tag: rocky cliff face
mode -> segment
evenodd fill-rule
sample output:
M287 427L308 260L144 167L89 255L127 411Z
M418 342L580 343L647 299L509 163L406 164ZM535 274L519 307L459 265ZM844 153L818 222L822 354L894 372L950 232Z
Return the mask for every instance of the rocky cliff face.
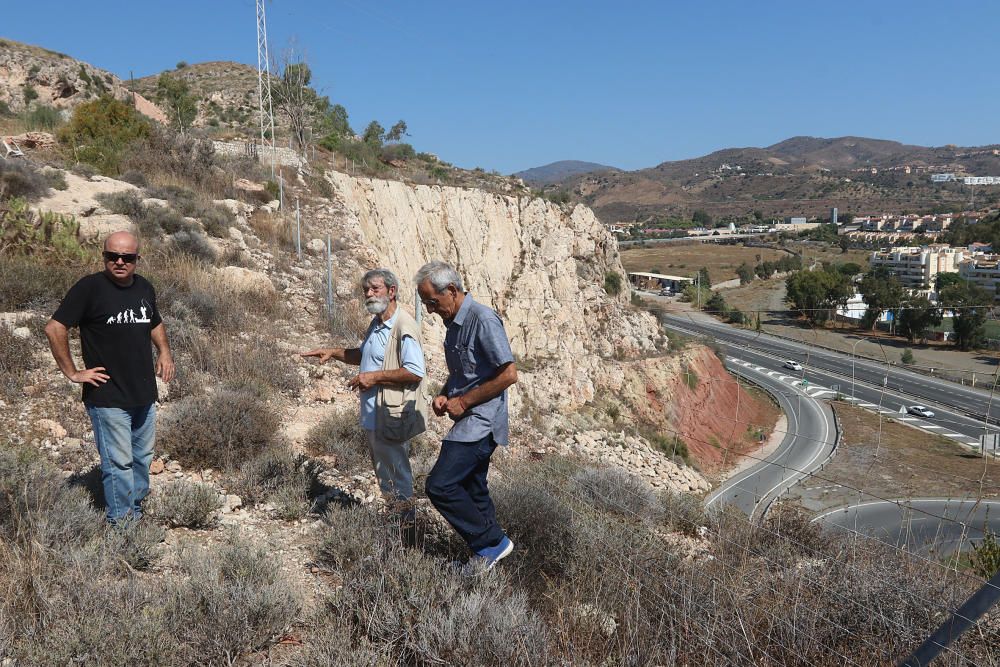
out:
M412 275L429 259L442 259L455 265L475 298L493 307L503 316L521 372L529 379L519 385L522 396L545 408L571 407L592 400L606 373L616 373L614 359L638 358L664 350L666 343L653 316L629 308L629 294L616 243L587 207L578 206L569 213L542 199L504 196L477 190L437 186L413 186L395 181L351 177L335 171L326 175L343 207L345 230L361 237L372 252L372 262L393 268L400 276L403 301L414 303ZM617 273L623 284L618 295L609 295L603 287L607 273ZM432 318L429 337L436 344L443 338L443 327L436 316Z
M6 104L11 112L19 113L34 105L45 105L64 110L70 110L79 104L106 94L122 100L131 95L122 81L111 73L63 54L38 47L7 40L0 40L0 103ZM161 122L166 119L161 110L138 94L135 100L137 110Z

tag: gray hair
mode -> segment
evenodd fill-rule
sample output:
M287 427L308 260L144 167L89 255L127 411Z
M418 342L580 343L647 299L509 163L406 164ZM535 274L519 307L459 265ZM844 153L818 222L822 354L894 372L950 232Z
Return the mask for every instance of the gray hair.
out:
M437 293L444 291L449 285L454 285L459 292L464 291L461 277L458 273L450 264L440 261L435 260L423 265L417 272L414 278L415 284L419 286L425 281L429 281Z
M361 279L360 284L363 291L370 285L372 280L378 278L382 279L386 288L396 287L398 292L398 280L395 274L390 270L383 268L377 268L366 272Z

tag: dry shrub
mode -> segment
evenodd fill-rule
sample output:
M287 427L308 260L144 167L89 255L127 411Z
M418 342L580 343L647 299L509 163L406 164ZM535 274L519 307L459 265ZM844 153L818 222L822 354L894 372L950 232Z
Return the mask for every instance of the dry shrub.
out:
M267 549L234 536L227 543L211 549L193 548L181 554L181 569L185 577L170 593L164 611L167 625L180 642L190 664L231 664L238 655L269 645L289 628L301 608L301 604L291 585L281 574L280 560L272 559Z
M311 501L319 487L316 467L306 458L295 454L286 445L269 449L258 456L242 464L237 472L227 482L229 489L249 505L269 503L273 506L278 517L287 520L300 519L311 510Z
M363 339L372 321L372 316L365 311L358 299L352 299L342 302L335 299L332 310L324 309L320 315L320 326L335 341L343 341L349 346L354 346L356 342ZM325 286L321 285L317 287L317 293L325 293Z
M230 471L262 452L272 444L279 428L280 419L275 408L255 394L245 390L229 390L221 389L206 397L189 397L177 402L171 412L162 419L163 435L158 438L159 447L172 458L191 468L210 468Z
M149 196L168 201L172 207L185 216L198 219L207 233L215 237L224 238L228 235L228 230L236 218L227 207L217 204L205 197L189 189L177 186L166 186L147 190Z
M219 166L211 140L178 134L168 129L156 127L145 139L131 143L128 152L121 164L121 170L141 172L151 182L184 186L214 198L230 198L237 194L232 189L232 176Z
M656 520L662 513L662 506L652 487L640 478L616 467L597 468L589 467L574 475L573 482L582 498L598 508L634 520Z
M31 341L17 337L13 333L13 329L4 322L0 322L0 396L11 396L18 395L27 382L30 372L39 366L38 360L34 357L35 346Z
M209 485L190 482L181 480L167 485L152 496L148 505L148 513L172 527L184 527L197 529L214 527L217 519L216 513L222 506L222 500L216 490Z
M311 428L304 443L308 451L314 455L333 455L336 461L335 465L340 472L347 475L354 474L367 468L371 465L370 453L365 430L360 426L357 413L350 411L333 413Z
M115 563L123 570L146 570L158 560L161 555L159 545L164 541L165 533L162 527L149 521L127 519L113 526L107 526L102 547L104 557L108 562Z
M249 216L248 223L256 236L266 245L272 248L292 252L296 251L294 217L288 219L280 213L273 213L262 210L257 210Z
M26 163L13 160L0 160L0 200L15 197L21 197L31 200L37 199L45 195L50 187L45 175Z
M0 254L0 311L9 312L36 308L51 312L74 283L85 275L100 269L99 264L88 265L51 260L43 257L36 257Z
M243 292L234 292L223 285L206 263L195 256L182 252L158 253L149 259L144 275L152 281L157 291L157 296L161 311L181 319L194 320L200 327L229 332L245 332L261 321L271 322L284 316L284 307L282 301L270 295L247 291Z
M295 392L301 388L303 381L295 367L273 341L264 339L235 340L231 339L211 340L202 336L200 344L191 349L192 368L205 372L230 387L244 388L261 393L267 389Z
M368 508L348 509L333 508L325 515L328 523L321 537L319 558L341 576L344 585L330 601L331 614L349 620L351 636L364 639L393 658L393 664L527 665L547 663L548 640L540 619L529 607L524 592L512 589L501 574L465 578L441 562L415 550L403 549L391 536L391 523Z

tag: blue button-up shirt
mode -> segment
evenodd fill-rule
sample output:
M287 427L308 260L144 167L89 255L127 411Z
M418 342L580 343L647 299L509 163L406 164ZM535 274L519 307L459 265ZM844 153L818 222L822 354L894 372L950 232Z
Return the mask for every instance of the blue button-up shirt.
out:
M361 360L359 372L368 372L382 370L385 354L385 349L397 317L398 310L384 323L379 316L375 317L369 328L361 347ZM411 336L404 336L402 343L401 366L420 378L425 375L424 357L419 344ZM378 384L360 394L360 424L364 429L375 430L375 407Z
M467 292L455 318L446 324L447 329L444 342L445 354L449 375L443 392L450 398L463 395L496 375L500 367L515 361L500 316L490 308L477 302ZM497 444L506 445L509 440L509 420L506 390L498 396L469 409L455 423L445 439L460 442L473 442L492 434Z

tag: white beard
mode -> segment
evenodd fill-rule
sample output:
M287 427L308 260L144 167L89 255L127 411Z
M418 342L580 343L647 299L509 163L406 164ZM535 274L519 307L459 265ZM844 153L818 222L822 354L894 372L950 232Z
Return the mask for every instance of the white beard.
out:
M368 313L375 315L380 315L388 308L389 302L388 298L383 299L376 297L372 297L366 301L365 308Z

